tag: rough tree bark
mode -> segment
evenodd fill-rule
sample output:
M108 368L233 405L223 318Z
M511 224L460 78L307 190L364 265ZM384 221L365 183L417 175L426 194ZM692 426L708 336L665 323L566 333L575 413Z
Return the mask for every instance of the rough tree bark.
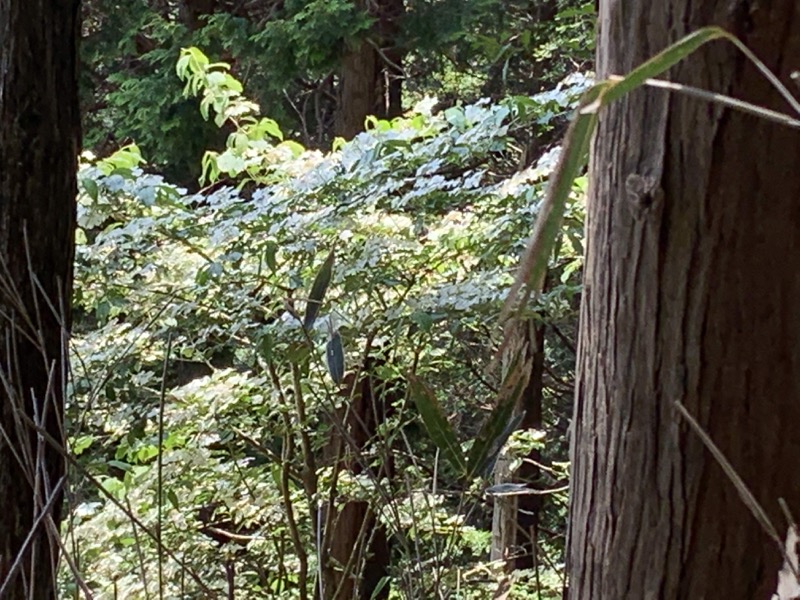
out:
M79 150L80 128L77 87L77 45L79 37L79 0L0 0L0 370L4 382L0 387L0 593L4 600L55 598L53 566L58 555L51 536L60 522L64 461L53 448L39 440L24 418L40 423L56 440L62 440L62 406L66 367L66 335L69 327L74 239L77 158ZM49 515L40 520L30 544L22 547L40 514ZM9 572L18 555L23 557L18 570Z
M591 155L587 258L574 429L570 549L571 599L765 599L774 591L781 555L737 495L731 482L673 408L676 400L683 402L722 451L775 523L785 530L777 499L784 498L797 515L800 510L800 491L794 467L800 448L800 280L792 263L800 250L800 133L692 98L654 90L638 92L603 111ZM720 24L737 34L791 88L790 72L800 66L800 13L794 0L760 2L608 0L600 3L598 75L621 74L701 25ZM673 70L671 80L733 95L767 107L784 109L785 105L760 74L728 45L718 41Z
M365 37L358 39L352 46L347 48L342 59L338 109L336 117L336 134L349 139L363 130L365 118L370 114L382 119L399 116L402 112L402 66L404 50L397 45L399 22L405 11L404 0L357 0L356 5L375 19L375 24Z

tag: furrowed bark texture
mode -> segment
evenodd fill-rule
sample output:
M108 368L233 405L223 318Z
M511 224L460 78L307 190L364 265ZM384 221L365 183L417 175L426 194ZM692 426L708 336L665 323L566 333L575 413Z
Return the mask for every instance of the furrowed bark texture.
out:
M381 119L398 117L402 112L402 66L405 50L398 45L399 23L405 12L404 0L357 0L356 5L376 20L367 37L356 41L352 46L346 48L342 59L339 104L336 117L336 134L349 139L364 130L365 118L371 114Z
M800 451L800 308L800 133L688 97L651 90L637 92L603 111L590 158L591 189L587 228L588 246L573 443L573 481L570 534L570 597L576 599L765 599L775 590L781 555L738 496L732 483L672 406L677 399L696 417L782 532L786 528L777 503L781 497L800 515L800 492L796 464ZM684 35L708 24L720 24L736 34L791 88L790 72L800 69L800 6L793 0L757 2L612 0L601 2L597 75L622 74ZM669 79L738 97L770 108L787 110L786 105L759 73L726 43L716 42L673 69Z
M26 426L20 412L42 423L49 433L60 441L65 361L65 332L68 328L74 242L76 174L80 135L76 76L79 0L0 0L0 374L0 587L4 583L37 516L48 501L49 489L57 485L64 472L64 460ZM21 566L1 594L4 600L55 598L52 566L57 556L43 520L25 553ZM50 513L57 527L60 520L60 494L51 501Z

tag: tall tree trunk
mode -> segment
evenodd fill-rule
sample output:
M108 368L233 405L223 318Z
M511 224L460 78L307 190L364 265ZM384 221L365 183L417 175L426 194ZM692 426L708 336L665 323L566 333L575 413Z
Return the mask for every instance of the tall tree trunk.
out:
M60 522L64 459L36 433L30 424L37 421L55 440L63 441L63 390L66 374L66 333L69 329L74 238L77 159L80 135L76 69L80 1L0 0L0 371L3 383L0 387L0 595L5 600L55 598L54 569L58 551L52 538ZM19 555L22 559L16 570L11 569Z
M800 490L794 466L800 450L800 281L792 262L800 253L800 135L795 131L692 98L654 90L637 92L603 111L591 156L586 281L583 305L573 443L573 482L570 527L570 597L577 599L766 599L774 589L781 555L736 493L734 486L673 407L680 400L720 448L776 525L784 527L777 500L784 497L796 514L800 511ZM764 2L607 0L600 5L598 76L623 73L685 34L712 23L721 24L741 37L788 86L800 52L800 13L794 0ZM757 71L729 46L718 41L675 68L669 78L778 109L786 105Z
M370 115L383 119L399 116L402 112L402 65L405 51L397 45L399 22L405 11L404 0L357 0L357 6L374 18L375 23L371 30L346 50L342 60L338 110L336 121L337 134L348 139L363 131L365 118Z

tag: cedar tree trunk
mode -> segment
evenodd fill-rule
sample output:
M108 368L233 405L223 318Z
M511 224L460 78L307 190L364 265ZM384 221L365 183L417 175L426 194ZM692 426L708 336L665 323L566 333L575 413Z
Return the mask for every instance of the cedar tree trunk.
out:
M55 440L62 441L63 390L66 371L66 333L69 329L74 241L77 160L80 136L76 69L79 28L79 0L0 0L0 375L0 531L0 595L5 600L55 598L53 566L58 557L53 536L60 523L64 460L59 453L35 434L29 423L38 422ZM10 572L17 556L23 556L18 568ZM23 544L31 530L36 530L27 546Z
M570 597L577 600L668 599L766 600L774 590L782 555L745 506L727 476L673 407L680 400L715 442L781 532L787 530L777 500L783 497L797 516L800 512L797 458L800 454L800 223L800 135L797 131L683 95L650 90L636 92L602 112L591 156L587 255L573 443L573 483L570 522ZM598 77L622 74L679 38L705 25L719 24L736 34L792 89L791 71L800 68L800 13L796 0L774 0L766 2L605 0L599 6ZM777 93L729 44L717 41L672 70L669 79L730 95L771 108L787 110Z
M367 12L375 21L372 29L347 48L342 59L339 101L336 123L337 134L348 139L363 131L365 118L370 115L383 119L399 116L402 112L402 66L404 50L397 45L399 23L405 11L404 0L357 0L357 6Z

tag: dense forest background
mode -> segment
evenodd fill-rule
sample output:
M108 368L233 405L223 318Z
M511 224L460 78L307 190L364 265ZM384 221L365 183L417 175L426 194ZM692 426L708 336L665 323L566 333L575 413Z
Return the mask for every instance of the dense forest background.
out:
M85 149L79 179L72 392L67 407L71 449L77 460L64 541L84 581L62 568L61 595L78 598L88 589L101 598L395 598L558 597L563 591L568 471L567 432L571 408L581 271L584 179L578 181L545 287L496 369L487 369L503 337L496 318L555 160L570 110L591 81L595 8L591 2L334 0L141 2L90 0L84 3L81 90ZM443 453L442 439L459 447Z
M552 88L568 74L587 70L593 57L593 3L575 1L461 0L415 1L385 0L271 1L182 0L178 2L88 0L83 4L82 89L85 146L104 156L132 139L143 149L149 163L172 182L188 186L195 182L203 152L224 142L225 132L197 117L196 102L185 97L173 69L182 47L196 46L216 60L225 61L264 114L277 121L289 138L313 149L328 149L337 134L349 138L362 129L365 114L394 118L425 97L436 97L440 108L487 98L497 101L508 95L529 95Z

